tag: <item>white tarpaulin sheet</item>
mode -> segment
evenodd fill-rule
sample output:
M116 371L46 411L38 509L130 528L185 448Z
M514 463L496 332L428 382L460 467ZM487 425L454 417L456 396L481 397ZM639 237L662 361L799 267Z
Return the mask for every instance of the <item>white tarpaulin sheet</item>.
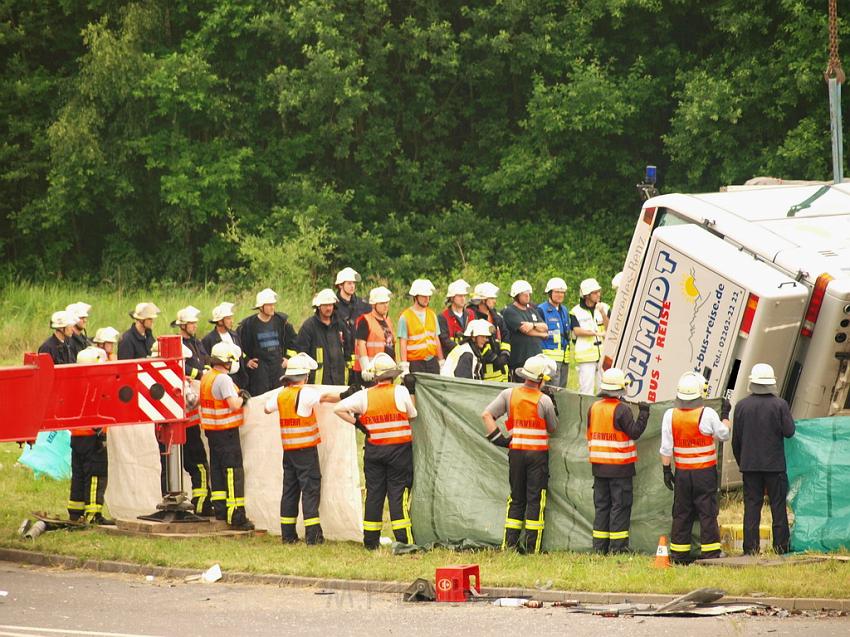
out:
M318 447L322 474L322 492L320 514L324 536L330 540L362 541L362 500L355 431L354 427L333 415L333 404L322 404L316 409L322 442ZM264 404L276 392L270 392L250 400L245 413L245 423L240 429L245 475L245 495L247 515L258 528L279 535L280 501L282 486L282 451L277 413L266 415L263 410ZM109 477L106 501L110 514L118 518L126 519L154 512L161 499L159 452L152 425L113 428L108 433ZM344 387L321 386L320 390L331 393L345 391ZM189 492L191 488L189 477L184 474L184 491Z

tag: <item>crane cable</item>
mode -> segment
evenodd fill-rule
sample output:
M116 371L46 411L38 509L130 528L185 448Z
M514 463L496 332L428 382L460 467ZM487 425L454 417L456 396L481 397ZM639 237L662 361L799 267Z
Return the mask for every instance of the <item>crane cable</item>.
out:
M827 82L834 77L840 85L845 81L845 74L841 65L838 47L839 43L838 30L837 0L829 0L828 8L829 16L829 61L824 75Z

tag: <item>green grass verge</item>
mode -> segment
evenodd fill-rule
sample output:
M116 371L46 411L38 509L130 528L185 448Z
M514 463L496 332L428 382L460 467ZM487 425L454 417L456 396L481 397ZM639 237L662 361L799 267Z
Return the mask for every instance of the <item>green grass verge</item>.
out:
M538 556L523 556L495 551L458 554L444 550L405 556L392 556L387 548L370 554L358 544L349 542L328 543L319 547L283 546L276 536L260 536L242 540L219 538L178 540L113 536L94 530L49 532L33 541L20 539L16 533L21 520L37 510L63 515L69 483L35 478L29 470L14 464L20 452L15 444L0 444L0 481L5 499L0 516L0 546L96 559L128 561L138 564L202 569L218 562L225 571L408 582L418 577L432 578L436 568L448 564L470 562L480 564L483 585L532 587L542 585L565 590L638 592L643 593L680 593L701 587L719 587L732 596L759 592L770 596L846 598L850 589L850 565L837 562L746 569L683 567L660 570L651 568L652 556L603 557L564 552ZM740 521L739 504L733 501L725 508L723 516Z

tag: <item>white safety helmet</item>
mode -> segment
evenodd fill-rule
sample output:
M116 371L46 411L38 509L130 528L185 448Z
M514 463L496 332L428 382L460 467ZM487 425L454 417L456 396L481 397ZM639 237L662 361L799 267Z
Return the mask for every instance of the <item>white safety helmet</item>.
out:
M172 323L171 326L183 326L189 323L198 323L201 310L191 305L178 310L176 318Z
M459 279L449 284L446 296L447 300L455 296L460 295L466 296L465 295L469 294L471 286L464 279Z
M209 322L215 324L227 317L234 316L234 310L235 304L227 302L223 302L212 309L212 317Z
M694 371L690 371L683 374L678 381L677 390L677 398L684 401L689 401L704 398L707 388L707 384L705 378L700 374Z
M129 315L135 320L139 320L156 319L160 313L160 309L154 304L150 302L141 302L136 305L134 311Z
M485 282L475 286L471 298L480 301L490 299L498 299L499 288L490 282Z
M519 294L526 293L530 294L533 292L531 284L527 281L523 280L518 280L513 282L510 289L510 296L515 299Z
M624 390L627 384L628 384L623 371L620 368L612 367L603 372L600 384L600 389L607 391L615 391Z
M78 321L76 315L66 310L62 310L53 313L51 316L51 328L56 329L62 329L76 325Z
M258 309L267 304L276 304L278 301L278 296L276 292L270 288L266 288L256 294L256 300L253 309Z
M776 383L775 373L771 365L764 363L757 363L752 368L749 378L750 383L758 385L775 385Z
M213 346L209 356L223 363L232 362L238 363L242 355L242 351L240 347L232 343L221 341Z
M623 274L622 271L615 275L612 279L611 283L611 287L616 291L620 286Z
M104 343L108 342L113 344L117 343L120 335L119 331L112 327L102 327L97 330L93 339L93 343Z
M335 285L338 286L346 282L361 282L361 275L351 267L346 267L339 271L336 276Z
M314 297L312 301L312 307L317 308L322 305L333 304L338 303L338 299L332 290L326 288L318 292Z
M371 371L375 381L378 381L396 377L402 373L401 369L393 358L384 352L378 353L371 361L369 371Z
M490 336L495 330L494 326L485 319L474 319L468 323L463 334L469 337L486 336Z
M429 297L433 295L435 288L429 279L415 279L413 282L408 293L409 296L425 296Z
M65 309L69 312L73 314L79 319L88 318L90 310L92 306L86 303L80 301L75 303L69 304Z
M588 296L590 294L596 291L601 291L601 286L596 279L592 278L584 279L580 284L580 293L582 297Z
M553 277L555 278L550 278L545 287L545 292L548 294L553 291L557 291L566 292L567 288L567 284L563 279L558 277Z
M389 303L392 295L391 291L387 288L383 286L373 288L370 292L368 301L371 306L378 303Z
M93 346L88 346L77 354L76 363L99 363L107 361L107 354L103 349Z
M526 379L537 382L550 380L557 367L555 362L544 355L538 354L527 359L523 365L517 370L517 374Z
M318 369L318 363L306 353L300 352L288 359L287 366L284 373L284 377L307 376L311 371Z

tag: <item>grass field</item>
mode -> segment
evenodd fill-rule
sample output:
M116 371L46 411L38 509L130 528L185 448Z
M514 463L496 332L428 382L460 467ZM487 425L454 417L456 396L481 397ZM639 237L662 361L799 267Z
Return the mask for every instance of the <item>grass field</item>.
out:
M277 537L259 536L244 540L218 538L174 540L110 536L95 530L49 532L32 541L19 538L16 532L21 520L35 510L64 515L69 483L34 478L29 470L14 464L20 452L15 444L0 444L0 480L5 500L0 515L0 545L96 559L129 561L141 564L202 569L218 562L225 571L345 578L361 578L407 582L419 577L431 578L436 567L460 561L480 563L483 584L510 586L548 586L568 590L679 593L701 587L719 587L729 594L742 595L757 592L769 595L805 597L846 597L850 586L850 566L837 562L746 569L683 567L661 570L651 569L652 557L642 555L607 557L561 552L532 557L489 550L461 556L441 549L424 554L393 556L387 548L371 554L352 542L328 543L319 547L283 546ZM723 516L731 521L740 521L741 502L733 498L724 504Z

